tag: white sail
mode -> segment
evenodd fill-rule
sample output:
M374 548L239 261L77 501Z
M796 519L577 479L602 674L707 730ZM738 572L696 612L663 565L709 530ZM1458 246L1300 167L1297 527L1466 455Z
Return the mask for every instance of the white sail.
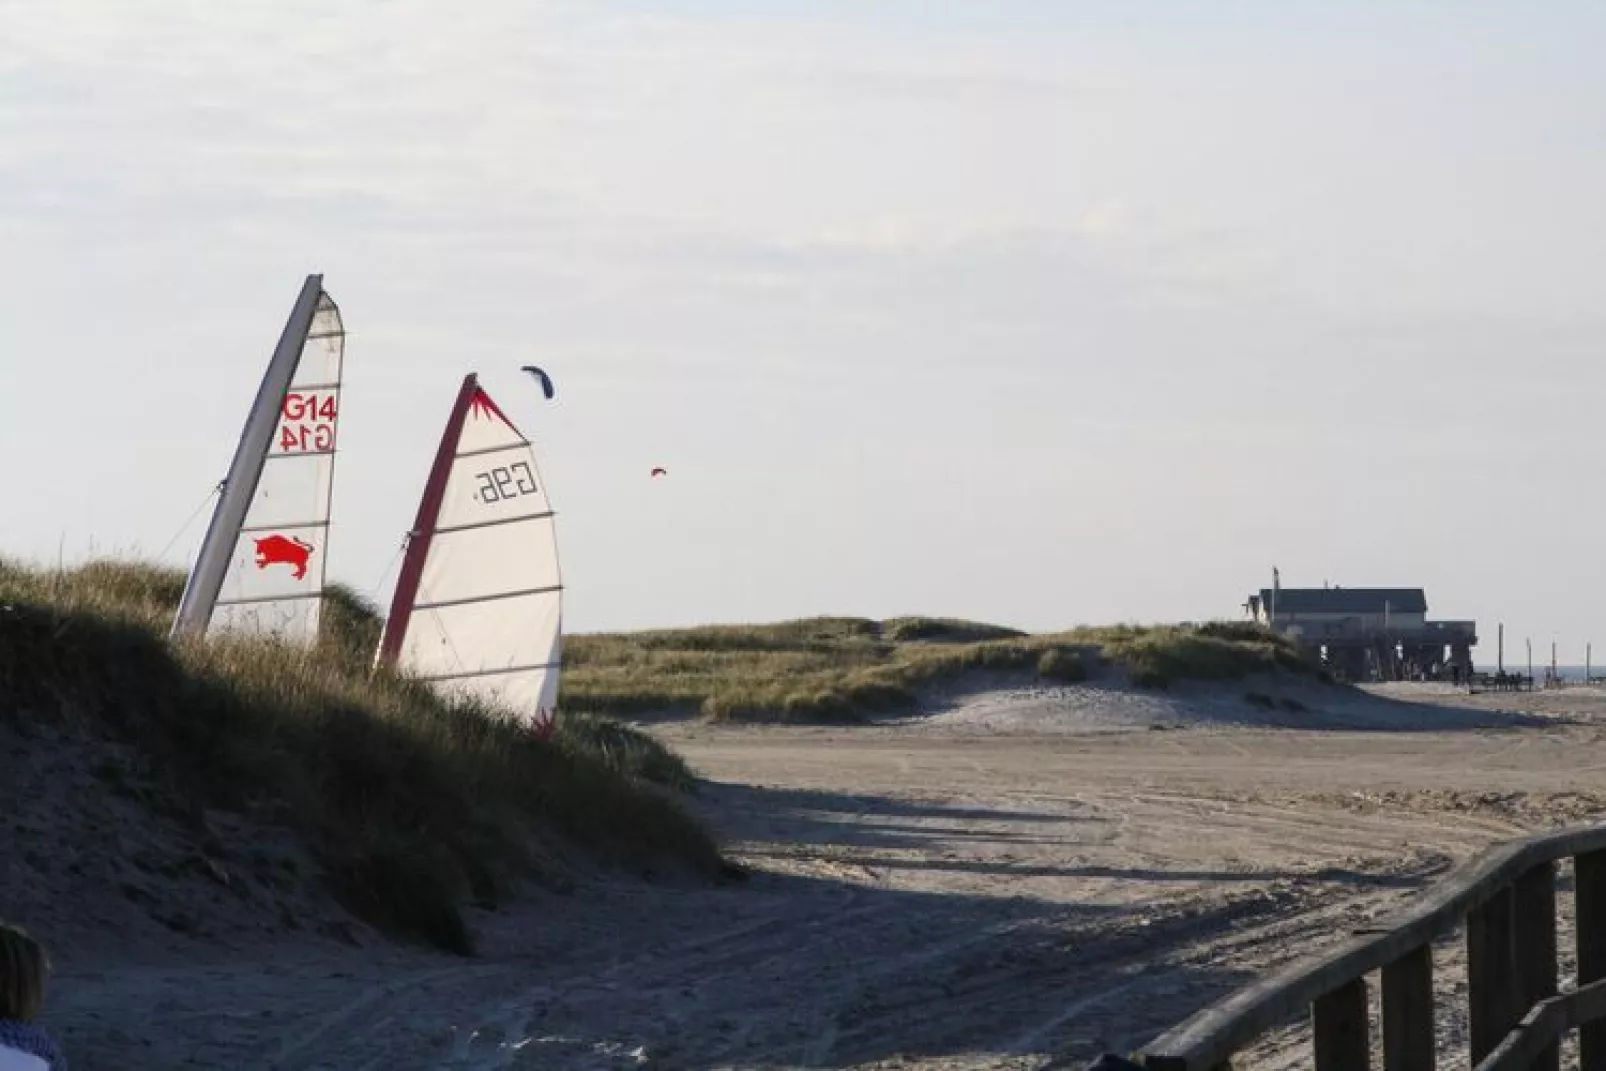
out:
M449 693L473 696L504 708L533 727L547 731L553 724L560 676L562 588L552 507L531 445L471 375L466 378L450 416L409 541L378 658Z
M316 639L324 585L345 334L339 310L321 286L320 276L310 276L262 382L207 536L190 577L174 628L175 633L224 630L274 634L297 642Z

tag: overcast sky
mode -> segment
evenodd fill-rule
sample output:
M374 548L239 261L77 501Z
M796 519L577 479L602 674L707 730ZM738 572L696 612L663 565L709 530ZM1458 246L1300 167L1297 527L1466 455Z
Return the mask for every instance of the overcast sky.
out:
M161 552L224 472L265 362L305 273L322 272L349 330L331 576L388 600L392 564L461 375L473 370L536 442L557 510L571 630L815 615L961 614L1040 630L1082 623L1231 617L1277 564L1287 585L1424 585L1435 616L1478 618L1492 652L1495 621L1578 662L1585 639L1606 640L1606 365L1606 5L1588 4L850 0L598 2L0 0L0 438L6 458L2 555L42 560ZM547 404L517 366L534 361L553 373L559 397ZM203 516L165 556L186 565L204 529Z

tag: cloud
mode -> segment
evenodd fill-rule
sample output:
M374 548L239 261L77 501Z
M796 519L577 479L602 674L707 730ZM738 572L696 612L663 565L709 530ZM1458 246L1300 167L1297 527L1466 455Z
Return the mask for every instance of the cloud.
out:
M95 434L64 449L62 466L95 475L93 494L51 472L23 468L14 494L34 508L21 549L52 551L62 527L159 546L215 480L301 273L322 270L351 327L350 418L338 494L347 523L332 552L341 575L375 583L408 519L447 394L470 367L525 405L515 366L535 358L559 374L561 405L528 410L557 488L579 617L595 625L849 607L991 613L1030 624L1131 615L1132 578L1178 532L1227 572L1280 538L1357 566L1440 551L1440 537L1352 552L1335 533L1369 505L1392 511L1407 480L1424 515L1457 518L1476 481L1465 459L1509 482L1586 430L1599 316L1602 160L1585 96L1549 93L1566 78L1523 66L1465 85L1443 75L1487 56L1434 26L1396 25L1396 37L1302 32L1295 17L1213 36L1213 50L1153 22L951 26L831 13L694 17L497 0L445 14L434 1L129 4L12 5L0 60L0 232L13 255L0 268L0 346L7 354L0 426L27 445L58 430L36 407L73 369L75 418ZM1147 590L1143 612L1199 615L1209 579L1182 595ZM678 497L642 498L634 476L669 453ZM1268 471L1293 506L1267 523Z

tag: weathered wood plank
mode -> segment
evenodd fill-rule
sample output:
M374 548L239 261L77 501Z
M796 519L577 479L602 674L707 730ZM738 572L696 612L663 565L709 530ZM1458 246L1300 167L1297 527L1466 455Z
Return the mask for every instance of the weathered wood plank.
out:
M1587 1023L1606 1019L1606 979L1551 999L1545 1005L1557 1007L1561 1014L1557 1027L1558 1032L1576 1029Z
M1522 1071L1547 1047L1555 1046L1562 1034L1592 1021L1606 1020L1606 979L1546 1000L1532 1009L1494 1052L1476 1066L1476 1071Z
M1385 1071L1435 1071L1435 1025L1432 952L1430 945L1423 945L1382 969L1382 1010Z
M1188 1068L1214 1067L1265 1032L1299 1014L1321 996L1360 976L1381 968L1452 929L1473 908L1538 864L1590 852L1606 852L1606 825L1564 831L1497 846L1464 865L1402 913L1330 952L1310 956L1204 1009L1143 1048L1142 1056L1175 1059ZM1606 1071L1605 1064L1590 1071Z
M1545 1047L1554 1047L1563 1019L1557 1008L1541 1005L1530 1012L1490 1055L1476 1065L1475 1071L1525 1071Z
M1554 863L1547 862L1535 867L1519 878L1513 888L1513 942L1517 965L1520 1014L1526 1015L1528 1011L1557 994L1557 934L1555 896L1556 868ZM1542 1048L1528 1065L1534 1071L1559 1071L1559 1048L1553 1040L1548 1047Z
M1313 1041L1316 1071L1369 1071L1370 1052L1366 981L1358 977L1336 990L1319 998L1312 1007Z
M1522 1008L1514 945L1513 908L1514 898L1510 887L1501 890L1467 916L1468 990L1471 1059L1475 1065L1495 1050L1528 1009Z
M1575 861L1576 948L1578 964L1577 984L1580 990L1606 978L1606 849L1579 854ZM1581 1071L1606 1071L1606 1023L1595 1023L1581 1027L1579 1045Z

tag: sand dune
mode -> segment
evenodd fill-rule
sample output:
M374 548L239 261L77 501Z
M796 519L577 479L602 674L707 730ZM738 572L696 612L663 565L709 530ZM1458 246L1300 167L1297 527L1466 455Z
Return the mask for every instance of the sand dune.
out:
M1280 709L1257 727L1240 708L1247 686L1149 695L1113 687L1018 690L969 697L918 722L854 728L669 725L658 728L711 780L698 804L755 873L749 884L713 890L603 879L577 896L534 894L511 910L476 915L485 954L473 961L376 943L357 948L310 933L181 942L128 954L79 942L69 947L49 1014L79 1068L148 1067L671 1069L777 1068L1032 1069L1079 1066L1103 1049L1129 1049L1247 980L1388 910L1485 845L1529 829L1601 817L1606 804L1598 795L1603 698L1420 696L1286 692L1308 704L1321 731L1290 730ZM1243 1066L1296 1066L1303 1054L1297 1029L1266 1040ZM1438 984L1460 985L1459 950L1444 949ZM1464 1028L1448 1004L1441 1034L1453 1049ZM1541 714L1513 720L1509 710L1525 704Z
M1542 726L1570 716L1560 710L1541 715L1504 706L1464 704L1465 692L1434 685L1361 690L1287 676L1266 676L1229 684L1185 682L1163 691L1133 688L1118 674L1085 683L1055 686L1036 684L933 697L924 714L901 722L944 731L1071 733L1105 730L1244 727L1310 730L1368 730L1426 732Z

